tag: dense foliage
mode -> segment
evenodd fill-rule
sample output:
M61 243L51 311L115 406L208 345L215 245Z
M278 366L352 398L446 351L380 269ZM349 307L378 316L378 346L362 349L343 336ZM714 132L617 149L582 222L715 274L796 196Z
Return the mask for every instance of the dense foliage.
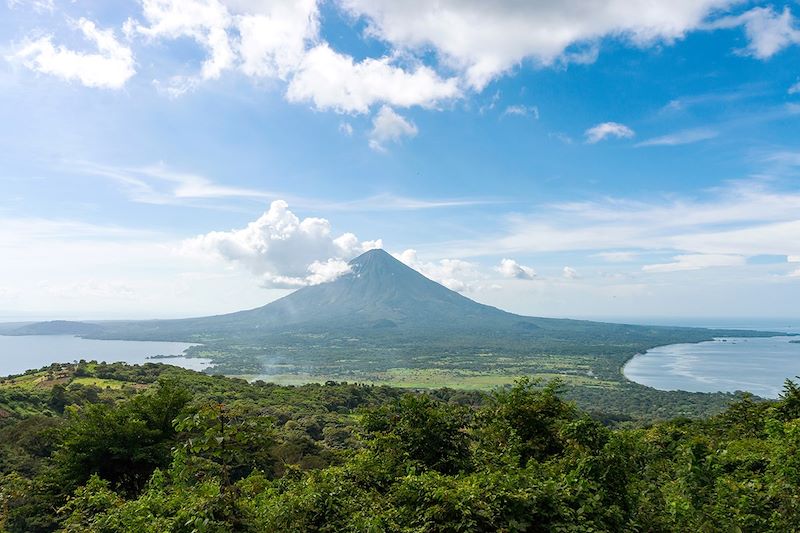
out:
M388 531L791 531L800 529L800 388L788 381L782 398L771 403L744 396L719 415L704 420L676 419L636 428L613 429L563 399L558 382L538 383L525 379L487 395L449 390L412 393L390 388L337 383L288 387L208 376L163 365L126 366L89 363L54 367L0 381L0 532L67 532Z

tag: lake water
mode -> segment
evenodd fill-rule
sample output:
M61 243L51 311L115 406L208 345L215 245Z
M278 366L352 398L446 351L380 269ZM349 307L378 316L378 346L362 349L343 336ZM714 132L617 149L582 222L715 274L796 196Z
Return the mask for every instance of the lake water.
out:
M800 344L789 342L800 337L781 336L766 338L725 338L694 344L678 344L658 347L636 356L625 365L623 373L629 380L661 390L681 390L693 392L746 391L767 398L774 398L779 395L786 378L795 379L800 373Z
M131 364L142 364L148 362L161 362L194 370L202 370L210 365L210 360L202 358L187 358L180 355L194 344L176 342L129 341L85 339L67 335L54 335L50 336L37 335L33 336L0 336L0 376L18 374L30 369L37 369L49 365L54 362L66 363L82 359L110 362L125 362ZM178 357L151 360L147 358L155 355L174 355Z

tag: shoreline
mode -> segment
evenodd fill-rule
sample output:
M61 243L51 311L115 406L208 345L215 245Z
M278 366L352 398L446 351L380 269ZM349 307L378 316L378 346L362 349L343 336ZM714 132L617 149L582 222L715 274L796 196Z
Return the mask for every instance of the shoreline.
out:
M644 357L654 350L674 346L690 346L718 342L724 344L730 340L746 341L750 339L774 339L798 337L799 333L784 333L772 335L746 336L721 336L695 342L677 343L655 346L643 352L637 353L626 359L619 368L620 376L628 383L662 392L673 392L678 391L705 394L748 392L757 398L770 399L775 399L770 396L765 396L743 389L706 391L688 390L684 388L661 388L631 379L625 372L631 363L638 357ZM800 339L787 341L787 344L800 344ZM678 376L680 374L665 374L665 376ZM766 387L770 385L758 384L758 386ZM729 344L734 345L738 344L736 341ZM791 379L790 376L784 379Z

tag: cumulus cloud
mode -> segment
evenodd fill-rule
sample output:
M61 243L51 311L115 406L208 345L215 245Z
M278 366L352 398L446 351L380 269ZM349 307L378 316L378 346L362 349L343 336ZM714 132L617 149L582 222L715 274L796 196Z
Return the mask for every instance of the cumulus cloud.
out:
M312 102L316 108L348 113L366 113L373 104L384 103L398 107L409 107L413 106L432 107L441 101L458 97L460 92L456 78L443 79L431 68L421 65L412 70L406 70L394 65L388 57L378 59L368 58L357 62L350 56L336 52L326 42L308 51L288 87L286 95L290 102Z
M443 79L431 68L420 64L414 68L406 69L396 65L391 57L369 58L357 61L350 56L336 51L320 38L319 6L316 0L278 0L267 2L248 0L142 0L143 22L131 18L125 25L126 33L159 40L185 38L191 38L206 50L207 56L197 77L173 78L164 91L171 96L178 96L197 86L197 79L216 79L227 69L237 68L245 75L256 78L273 78L288 82L286 97L290 102L311 102L317 109L351 113L366 113L372 105L385 103L398 107L420 106L431 107L444 100L459 97L460 91L457 78Z
M789 87L788 91L788 94L796 94L800 93L800 81L796 82L796 83Z
M693 129L685 130L670 134L645 140L636 144L637 147L660 146L673 146L689 144L717 137L719 133L714 130L706 128Z
M615 122L606 122L595 125L585 131L585 136L588 144L593 144L603 140L609 137L624 138L630 138L634 136L634 131L625 125Z
M349 271L346 261L367 250L382 247L381 241L361 241L351 233L346 233L334 238L328 219L309 217L302 220L293 213L285 201L278 200L271 203L269 210L244 228L230 231L214 231L183 242L183 251L189 253L211 254L224 260L242 266L261 279L264 287L283 288L293 288L330 281Z
M737 16L725 17L716 21L710 25L711 29L744 26L745 33L750 41L745 53L759 59L768 59L786 47L800 43L800 31L796 24L796 20L787 5L780 14L770 7L757 7Z
M126 34L133 36L139 35L152 40L192 39L207 51L207 56L203 62L198 76L172 77L166 92L172 96L178 96L196 87L198 80L218 79L225 70L238 68L247 76L276 78L286 80L297 68L305 55L308 44L316 41L319 30L318 9L316 0L279 0L271 2L260 2L245 0L142 0L142 14L144 21L129 19L124 26Z
M156 88L174 99L196 88L200 81L218 79L224 72L235 70L253 78L279 79L287 83L286 98L292 102L308 102L318 109L349 113L367 113L374 106L437 108L444 102L462 97L470 89L481 91L489 82L527 60L538 66L591 63L598 57L601 39L611 36L639 47L671 43L694 29L744 25L760 55L797 40L790 11L778 13L770 8L757 8L737 17L726 17L709 24L711 16L735 4L737 0L675 0L667 4L643 0L615 0L587 3L582 0L566 0L559 2L524 2L501 0L490 4L457 0L430 2L422 0L343 0L332 5L366 24L368 35L383 40L387 50L384 57L355 58L332 48L322 35L320 0L141 0L141 14L128 20L122 28L132 42L192 39L206 52L198 73L168 76ZM536 116L535 107L510 106L508 113ZM52 0L26 0L31 5L51 6ZM132 73L125 78L108 86L122 86ZM24 0L9 0L13 6Z
M462 71L468 85L480 90L492 80L528 58L541 65L572 61L591 62L597 53L594 43L606 35L621 37L639 46L662 42L669 43L684 36L686 32L698 28L714 10L732 5L734 0L672 0L669 4L644 0L615 0L588 3L583 0L565 0L554 2L503 0L489 3L458 0L429 1L425 0L343 0L343 4L350 12L367 20L371 34L403 50L436 50L444 63Z
M242 60L241 69L248 76L272 77L284 80L302 63L308 44L315 41L319 32L319 15L316 0L286 0L282 1L257 3L261 11L253 14L245 14L237 17L236 24L240 37L237 47Z
M562 271L562 276L567 279L575 279L579 278L579 274L578 273L575 269L568 266L565 266Z
M667 263L646 265L642 267L642 271L654 273L696 270L717 267L740 266L746 264L746 257L739 255L713 254L688 254L675 256L673 262Z
M249 77L281 79L289 83L287 97L292 101L309 101L318 108L360 113L373 104L387 104L394 107L437 106L441 101L460 97L465 88L482 90L488 83L527 59L538 65L593 62L598 57L601 39L611 36L639 46L673 42L693 30L708 26L709 16L734 4L736 0L675 0L668 5L646 0L615 0L588 4L580 0L565 0L561 2L523 2L503 0L491 4L446 0L440 2L380 0L343 0L335 5L367 24L367 33L384 41L388 49L387 57L357 59L333 50L321 36L319 0L141 0L142 14L125 22L124 30L131 39L138 36L153 40L192 39L206 51L197 80L217 79L224 71L236 68ZM769 48L763 35L778 30L781 40L793 39L791 15L763 8L763 14L755 9L730 24L742 24L758 38L758 50ZM167 94L177 94L197 86L186 82ZM27 0L30 5L52 7L52 0ZM443 78L439 72L451 73L453 77ZM9 0L13 6L24 0Z
M224 70L232 66L235 56L227 30L232 23L232 18L226 7L218 0L142 0L142 11L145 23L130 19L124 25L125 33L131 36L137 34L153 39L175 39L183 37L193 39L207 50L208 55L201 67L201 78L206 79L218 78Z
M534 279L537 275L534 269L520 264L516 260L505 258L500 261L500 264L494 269L504 277L514 279L518 279L529 280Z
M416 125L402 117L393 110L387 106L383 106L376 115L373 121L373 127L370 133L370 137L369 146L376 151L385 151L387 143L398 143L405 137L413 137L417 135L418 131Z
M443 259L433 262L419 260L416 249L408 249L399 254L392 254L400 261L431 279L454 291L463 292L480 288L475 282L479 275L474 264L458 259Z
M28 69L62 78L71 81L78 81L85 86L97 88L120 89L135 73L134 60L132 50L118 41L112 29L104 30L100 29L90 20L81 17L77 23L78 28L86 39L96 45L97 53L86 53L53 44L53 36L49 35L24 42L11 58L22 62Z

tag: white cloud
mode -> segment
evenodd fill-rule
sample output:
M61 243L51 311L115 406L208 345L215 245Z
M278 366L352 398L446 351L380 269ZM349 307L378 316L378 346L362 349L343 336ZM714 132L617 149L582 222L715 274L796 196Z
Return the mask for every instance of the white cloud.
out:
M205 177L191 173L174 171L161 164L138 167L115 167L81 162L73 165L76 171L109 179L119 183L133 200L137 202L161 205L182 203L198 200L208 200L232 198L251 198L262 199L274 197L275 193L239 187L220 185Z
M368 58L358 61L336 51L318 37L320 26L318 4L315 0L276 0L265 2L246 0L143 0L144 24L131 18L125 25L126 33L156 39L177 39L186 36L201 45L207 52L199 77L187 76L172 78L163 91L174 98L197 86L198 79L217 79L226 69L237 68L246 75L257 78L274 78L289 82L285 97L291 102L311 102L317 109L351 113L366 113L372 105L385 103L397 107L423 106L432 108L442 101L460 97L460 89L456 78L442 79L432 68L422 65L407 69L396 65L392 57Z
M642 267L643 272L656 273L681 271L698 270L708 268L719 267L740 266L746 264L746 258L739 255L711 254L690 254L675 256L673 262L667 263L646 265Z
M267 2L244 0L141 0L144 23L130 18L125 25L126 34L144 36L150 39L172 40L184 37L192 39L206 50L207 55L197 76L172 76L165 92L171 96L179 96L197 86L198 80L218 79L225 70L238 68L246 75L259 78L266 77L287 80L298 67L306 52L307 46L317 40L319 29L317 1L313 0L278 0Z
M406 70L392 64L388 56L379 59L369 58L357 62L351 57L334 51L326 42L308 51L288 87L286 95L289 102L312 102L317 109L349 113L367 113L370 107L378 103L384 103L398 107L409 107L413 106L432 107L442 101L460 97L460 90L455 78L443 79L431 68L421 65L412 70Z
M172 99L177 99L194 90L198 87L200 81L197 77L176 75L171 77L165 82L158 80L153 80L153 85L159 93L163 94Z
M788 277L795 277L800 278L800 269L798 269L793 271L788 274Z
M37 12L48 12L52 13L55 9L55 5L54 0L7 0L7 4L10 9L14 9L18 7L27 5Z
M398 143L405 137L413 137L417 135L418 131L416 125L402 117L393 110L387 106L383 106L376 115L373 121L373 128L370 134L369 146L373 149L379 151L385 151L385 145L390 142L394 143Z
M207 50L208 56L202 64L200 76L203 79L215 79L234 64L235 56L227 30L232 23L232 18L226 7L218 0L142 0L142 11L146 24L130 19L126 23L124 28L127 35L139 34L152 39L175 39L183 37L191 38Z
M611 252L622 249L641 253L671 251L677 254L713 254L751 256L762 255L800 256L800 193L789 190L772 190L762 180L731 183L706 193L703 199L673 197L645 202L608 198L591 202L577 202L537 207L535 214L509 216L506 231L479 241L457 242L441 249L447 255L463 257L498 254L527 254L570 251Z
M537 106L511 105L506 108L503 113L503 116L507 116L510 115L514 116L527 117L529 116L535 119L539 120L539 111Z
M738 16L726 17L715 21L709 25L710 29L739 27L743 25L747 36L750 42L746 51L747 54L760 59L768 59L786 47L800 43L800 30L796 27L796 21L787 5L781 13L776 12L772 6L769 7L756 7Z
M567 279L577 279L580 277L578 273L575 269L568 266L565 266L562 271L562 276Z
M794 263L800 263L800 255L791 255L787 256L787 262Z
M341 122L339 125L339 131L343 134L349 137L352 136L354 130L352 125L348 122Z
M719 133L715 130L703 128L685 130L674 133L645 140L636 144L637 147L660 146L673 146L689 144L717 137Z
M604 122L596 125L586 130L585 135L587 139L587 143L593 144L603 140L609 137L624 138L630 138L634 136L634 131L628 127L622 124L614 122Z
M295 71L302 61L308 44L316 40L319 30L319 14L316 0L280 0L256 3L263 11L255 14L245 14L237 17L236 24L240 37L238 49L242 61L241 68L244 73L250 76L279 78L285 80Z
M488 199L460 199L456 198L428 199L398 196L384 193L356 200L337 202L318 200L299 199L293 203L299 202L306 206L317 208L325 208L326 210L345 211L379 212L388 210L395 211L412 211L445 208L453 208L497 204L505 202Z
M211 254L228 262L240 265L259 277L265 287L282 288L292 288L331 281L349 270L345 261L367 250L382 246L380 241L360 241L351 232L333 238L330 224L326 219L309 217L302 220L290 211L287 202L279 200L271 203L269 210L242 229L227 231L215 231L185 241L182 250L187 253Z
M542 65L572 61L591 62L597 54L596 40L606 36L620 37L640 46L682 38L687 32L700 26L714 10L733 4L733 0L674 0L668 3L645 0L614 0L588 3L583 0L564 0L557 2L503 0L489 3L459 0L445 0L434 2L419 0L400 2L393 0L343 0L342 4L356 16L365 16L369 23L369 32L403 50L436 50L444 63L461 71L470 86L480 90L493 79L529 58Z
M245 199L259 200L283 198L296 207L316 210L358 212L409 211L477 206L504 203L497 200L485 199L453 198L429 199L398 196L387 193L340 202L292 195L279 191L271 191L221 184L210 178L189 172L172 169L161 163L134 167L120 167L84 162L73 162L66 165L67 169L80 176L96 176L116 182L125 194L134 202L159 205L181 204L202 207L219 207L222 201ZM342 133L347 134L346 128Z
M504 277L508 278L529 280L534 279L537 275L534 269L520 264L516 261L512 259L504 258L495 269L498 272Z
M200 81L218 79L224 72L235 69L250 77L277 79L287 82L286 98L292 102L310 102L316 109L352 113L367 113L371 107L385 104L396 108L418 106L433 108L444 102L462 97L467 88L481 90L491 81L529 58L537 65L592 63L598 56L602 38L613 37L641 47L671 42L693 30L710 27L707 18L733 4L737 0L675 0L668 5L648 0L613 0L588 4L581 0L565 0L561 2L523 2L504 0L490 4L447 0L441 2L380 0L344 0L334 5L367 22L367 34L383 39L387 46L386 56L357 59L333 49L321 35L320 0L141 0L141 15L126 22L122 30L135 42L137 36L152 40L192 39L206 52L197 74L172 75L155 86L170 97L177 97L196 88ZM759 15L752 9L748 18L735 23L759 29L757 20L784 20L784 14ZM535 116L537 109L512 106L507 111ZM32 5L49 5L52 0L32 0ZM22 0L7 0L16 5Z
M62 78L69 81L76 80L88 87L115 89L120 89L135 73L134 60L132 50L118 41L112 29L104 30L100 29L90 20L82 18L76 23L78 28L87 40L92 42L97 47L97 53L87 53L69 49L63 46L55 46L50 35L27 41L16 51L12 58L21 61L28 69Z
M800 93L800 81L796 82L796 83L789 87L788 91L788 94L796 94Z
M400 261L431 279L454 291L461 292L477 290L482 287L475 282L480 276L474 264L458 259L442 259L438 261L427 262L419 259L416 250L408 249L399 254L392 254Z

